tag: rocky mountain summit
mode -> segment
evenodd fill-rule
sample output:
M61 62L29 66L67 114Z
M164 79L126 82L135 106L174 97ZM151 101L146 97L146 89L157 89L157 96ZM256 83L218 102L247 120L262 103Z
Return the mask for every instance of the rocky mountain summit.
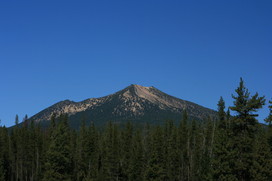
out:
M215 116L216 112L210 109L201 106L194 103L171 96L153 87L146 87L132 84L124 89L113 94L104 97L87 99L80 102L75 102L68 100L62 101L53 105L30 118L36 122L44 122L49 120L54 112L57 116L64 113L68 114L71 124L78 125L81 120L92 121L97 124L104 124L105 122L110 120L116 122L131 121L156 123L157 122L163 121L168 119L177 120L181 119L183 110L187 111L190 118L201 120L209 116Z

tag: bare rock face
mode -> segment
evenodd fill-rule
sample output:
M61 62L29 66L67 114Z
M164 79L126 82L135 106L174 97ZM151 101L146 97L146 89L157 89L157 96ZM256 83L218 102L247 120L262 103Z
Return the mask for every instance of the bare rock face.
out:
M124 89L113 94L104 97L87 99L80 102L75 102L67 100L57 103L42 111L30 118L36 122L45 121L49 120L54 112L58 117L61 114L68 114L70 120L79 121L79 117L84 116L86 120L99 121L104 121L111 120L119 122L125 120L138 121L136 120L146 121L151 118L153 122L158 119L173 119L180 118L183 110L187 110L189 117L197 119L202 119L209 116L215 116L216 112L210 109L197 105L197 104L174 97L162 92L154 87L146 87L138 85L130 85Z

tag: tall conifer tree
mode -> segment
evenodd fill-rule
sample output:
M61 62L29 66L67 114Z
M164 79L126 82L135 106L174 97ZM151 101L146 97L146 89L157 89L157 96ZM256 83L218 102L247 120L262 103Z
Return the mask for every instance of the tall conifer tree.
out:
M218 127L215 136L214 153L212 159L212 169L213 179L216 180L224 181L233 180L237 180L234 175L232 171L233 162L232 155L232 135L229 128L226 123L227 118L225 112L225 102L222 97L221 97L217 105L218 105Z
M269 102L269 107L268 105L269 109L269 114L267 118L265 120L267 124L268 122L268 128L267 135L268 143L270 147L270 148L272 152L272 100L270 101Z
M184 110L182 119L180 122L178 130L178 151L180 156L179 161L179 179L182 180L186 180L188 179L189 161L189 154L188 156L189 150L189 138L188 119L188 115L186 110Z
M72 159L71 153L70 130L68 126L67 119L67 115L61 115L59 119L60 119L60 122L52 133L50 140L49 148L46 154L45 172L44 175L43 180L46 181L57 181L61 180L65 181L69 181L71 180L72 168L72 162L71 157Z
M272 123L272 100L270 101L269 102L270 105L268 106L269 108L269 114L267 118L265 120L270 126Z
M250 171L253 165L253 161L255 157L254 152L254 147L256 139L256 135L258 128L258 122L255 118L259 115L255 113L266 103L264 97L259 97L258 93L252 96L250 94L247 88L245 88L243 79L241 77L239 87L235 91L237 94L237 96L232 95L234 102L234 106L230 107L231 110L236 112L236 116L233 118L232 122L231 131L233 135L232 140L233 144L234 158L233 173L238 180L245 181L252 179L252 174Z
M156 181L163 180L165 179L165 175L164 160L163 149L164 145L162 144L163 142L163 134L162 130L158 125L154 130L152 136L151 146L150 155L148 162L147 168L145 172L145 180Z
M134 181L142 181L143 179L144 166L143 153L143 139L140 131L138 129L133 136L132 140L131 154L131 159L129 167L129 179L127 180Z

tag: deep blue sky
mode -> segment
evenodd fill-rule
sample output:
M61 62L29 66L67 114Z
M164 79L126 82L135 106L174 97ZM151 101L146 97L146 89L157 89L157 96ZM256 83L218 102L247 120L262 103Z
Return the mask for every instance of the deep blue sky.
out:
M157 0L133 1L102 1L14 1L0 1L0 103L0 117L2 125L11 126L17 113L21 119L26 113L30 117L45 108L59 101L66 99L80 101L87 98L104 96L122 89L131 84L139 84L145 86L153 86L171 95L200 104L209 108L216 109L219 97L223 96L228 106L233 102L231 95L238 85L240 76L244 78L247 87L252 94L257 91L268 99L272 97L271 71L272 63L272 0L252 1L245 0L213 1L161 1ZM268 115L267 105L260 113L260 121Z

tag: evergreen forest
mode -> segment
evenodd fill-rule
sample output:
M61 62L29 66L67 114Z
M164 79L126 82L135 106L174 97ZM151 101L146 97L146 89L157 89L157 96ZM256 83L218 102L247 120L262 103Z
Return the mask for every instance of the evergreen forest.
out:
M267 124L259 124L257 111L265 105L265 97L250 93L241 78L239 85L233 94L233 105L226 109L224 100L221 96L218 102L217 118L205 118L201 121L189 119L185 109L183 113L183 117L178 124L170 120L166 120L163 124L138 126L134 123L128 122L122 125L110 121L103 127L96 127L93 123L86 127L86 121L82 121L80 130L75 130L69 127L67 114L56 117L53 113L49 128L44 128L33 122L28 121L27 116L23 121L22 126L18 126L19 119L16 115L16 124L12 129L0 126L0 181L214 181L268 181L272 179L272 101L268 101L270 113L265 120Z

